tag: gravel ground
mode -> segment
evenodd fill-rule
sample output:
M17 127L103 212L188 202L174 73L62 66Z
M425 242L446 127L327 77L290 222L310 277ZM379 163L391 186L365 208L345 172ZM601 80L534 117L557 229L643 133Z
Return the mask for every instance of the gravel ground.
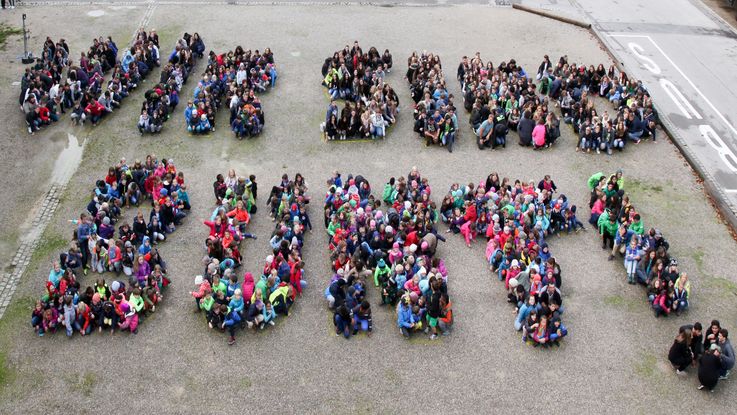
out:
M209 49L224 51L239 45L252 48L272 47L281 73L277 87L262 98L267 124L262 137L238 143L223 127L228 117L221 113L216 134L194 138L185 132L180 111L167 123L161 136L140 138L134 127L143 92L137 91L114 116L95 129L57 125L33 138L26 137L15 103L17 87L0 89L6 145L0 159L0 192L17 196L0 199L4 233L15 233L35 190L42 194L46 175L61 144L48 145L53 136L69 132L89 139L82 163L71 182L35 259L15 296L16 301L0 324L0 344L5 348L0 413L93 412L120 409L172 413L221 412L238 406L261 412L311 413L342 412L511 411L532 408L533 402L554 412L665 413L683 405L712 411L735 390L734 381L723 382L712 396L698 392L694 374L684 379L673 375L665 356L680 323L720 318L730 329L736 310L737 279L720 264L737 253L737 246L714 211L684 160L667 140L628 147L625 153L609 157L575 153L571 130L564 127L560 145L543 153L510 145L505 150L478 152L465 125L452 155L439 148L425 148L412 132L409 90L402 78L407 56L414 50L438 51L451 76L461 56L479 51L496 63L513 57L532 72L543 54L567 54L572 62L605 62L608 58L588 32L513 10L469 6L414 8L221 7L198 15L197 25L183 23L183 17L194 12L187 7L158 5L149 25L159 32L164 54L184 30L201 33ZM304 174L318 203L332 169L363 174L378 191L389 176L406 175L414 164L430 179L436 202L452 182L479 181L493 170L512 179L537 180L550 173L561 191L581 207L581 219L586 219L587 179L592 172L624 168L627 186L647 225L662 229L691 279L695 298L690 312L679 318L655 320L640 289L626 285L622 264L606 260L593 231L551 240L551 248L563 267L566 322L571 333L560 349L544 350L524 346L512 326L512 309L503 301L502 286L488 274L480 242L468 250L458 236L439 246L438 255L446 260L456 316L455 334L434 343L419 337L407 342L398 335L393 312L376 306L373 337L335 338L321 294L330 275L319 208L311 207L314 233L306 237L304 256L309 287L289 317L257 335L238 333L238 344L228 348L224 334L208 332L189 295L194 274L199 273L206 228L199 223L212 209L211 181L232 166L240 174L256 174L263 195L283 172ZM66 339L62 334L37 339L28 325L29 303L40 291L51 261L71 230L65 220L79 215L91 184L123 155L130 161L150 153L172 158L185 173L193 208L188 223L161 247L174 281L163 306L139 328L139 334ZM354 40L392 50L396 67L388 79L400 95L402 112L388 139L379 142L322 143L318 130L327 102L319 80L323 57ZM67 37L78 51L94 33L130 36L145 9L103 8L106 14L96 19L80 16L81 7L39 8L27 10L33 19L54 15L76 31L56 27L51 35ZM264 242L273 226L262 210L255 215L251 229L260 240L244 244L245 269L257 270L268 250ZM19 70L1 60L3 86ZM268 30L235 31L254 21ZM20 185L34 189L23 197L10 190ZM39 173L20 177L11 173L30 167ZM428 27L444 27L442 36L429 36ZM360 13L361 25L334 24L353 20ZM190 81L181 95L188 98L195 84ZM459 97L458 84L449 78L450 90ZM17 54L17 44L11 44L5 55ZM521 38L510 35L526 27ZM368 290L376 305L376 290Z

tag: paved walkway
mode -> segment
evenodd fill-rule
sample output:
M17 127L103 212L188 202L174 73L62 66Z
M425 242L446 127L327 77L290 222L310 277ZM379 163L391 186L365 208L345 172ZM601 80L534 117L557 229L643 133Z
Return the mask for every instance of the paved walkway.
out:
M590 22L605 44L629 74L643 81L650 91L663 121L669 128L678 144L705 176L707 185L723 207L732 213L728 218L733 224L737 222L737 119L731 111L737 107L737 85L734 81L737 68L737 32L698 0L649 0L645 2L632 0L523 0L522 4L554 11Z
M0 317L1 319L10 302L20 279L30 263L33 253L38 245L39 241L59 204L61 195L64 193L65 185L54 183L49 189L35 214L30 231L24 237L11 263L12 271L0 274Z

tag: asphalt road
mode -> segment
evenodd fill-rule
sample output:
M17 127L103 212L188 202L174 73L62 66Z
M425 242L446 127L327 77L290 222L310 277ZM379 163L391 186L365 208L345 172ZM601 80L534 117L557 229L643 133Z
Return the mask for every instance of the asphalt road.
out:
M598 0L576 1L539 0L522 2L527 6L538 7L578 17L589 22L605 44L630 75L642 80L651 92L662 119L683 151L693 157L706 177L708 185L712 185L733 215L730 221L737 222L737 121L731 110L737 106L737 88L733 81L737 66L737 32L698 0L650 0L646 2Z

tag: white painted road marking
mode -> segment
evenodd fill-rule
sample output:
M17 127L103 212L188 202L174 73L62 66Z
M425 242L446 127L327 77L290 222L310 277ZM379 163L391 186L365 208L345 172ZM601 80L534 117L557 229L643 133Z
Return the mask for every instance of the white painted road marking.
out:
M690 85L702 98L720 118L724 124L726 126L737 136L737 130L714 105L696 86L691 80L673 61L651 37L647 35L612 34L608 34L609 37L626 37L645 38L649 40L653 45Z
M700 120L703 118L701 116L691 104L676 87L671 81L665 78L660 78L660 85L670 97L672 100L687 119L692 119L692 116Z

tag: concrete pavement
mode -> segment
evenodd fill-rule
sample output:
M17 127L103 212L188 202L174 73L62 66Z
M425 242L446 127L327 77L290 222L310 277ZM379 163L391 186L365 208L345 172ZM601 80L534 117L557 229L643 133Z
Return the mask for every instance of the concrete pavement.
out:
M708 189L734 228L737 223L737 120L731 110L737 106L737 87L732 80L737 72L737 32L698 0L650 0L646 2L598 0L538 0L521 2L529 7L538 7L589 21L593 29L629 75L641 80L651 93L662 120L689 161L702 176Z

